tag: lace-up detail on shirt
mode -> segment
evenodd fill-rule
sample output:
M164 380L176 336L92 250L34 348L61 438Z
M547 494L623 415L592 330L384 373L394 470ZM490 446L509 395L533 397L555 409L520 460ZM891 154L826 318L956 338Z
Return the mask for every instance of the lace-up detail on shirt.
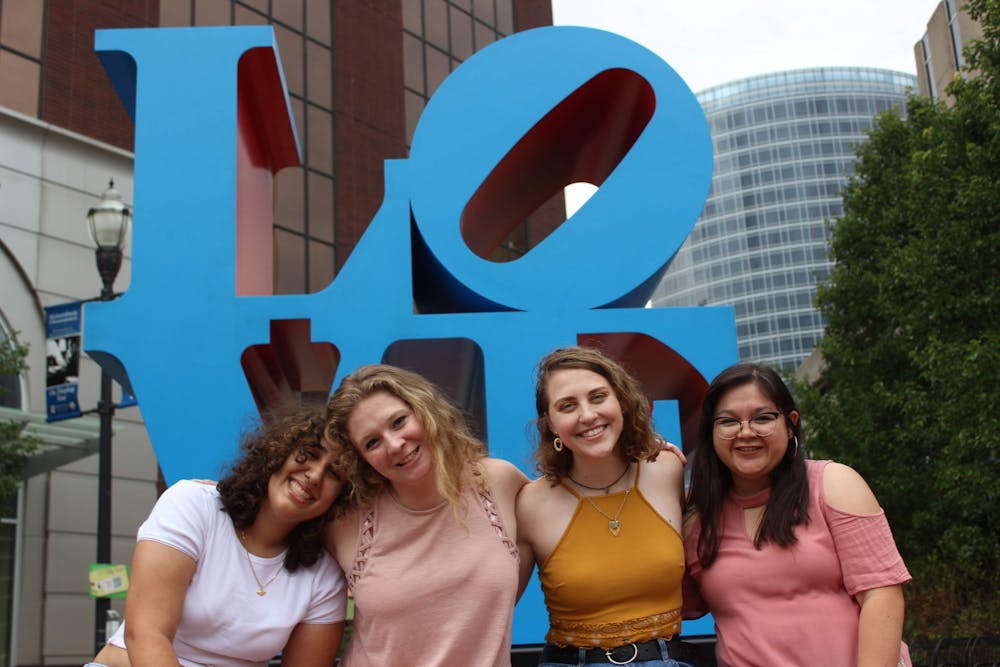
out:
M349 586L353 588L357 581L363 574L374 539L375 519L375 513L374 508L369 508L364 514L360 522L359 531L359 539L357 552L348 577Z
M479 487L477 494L488 519L498 537L505 546L510 554L519 562L519 552L516 543L508 536L491 489L487 487Z
M398 663L403 655L407 665L446 665L468 656L476 656L475 664L485 667L509 667L512 617L518 583L518 564L515 545L508 539L493 495L471 480L460 496L460 518L446 500L427 510L407 509L384 490L374 499L372 507L358 510L358 547L349 568L349 580L356 604L353 635L342 663L356 667L381 667ZM449 605L420 605L413 601L439 599L447 597ZM461 617L463 623L454 623L454 617Z
M353 588L359 579L363 576L374 541L375 528L377 524L375 507L365 509L360 521L358 548L348 578L349 587ZM492 529L507 551L519 563L519 551L515 541L510 538L506 530L492 491L489 487L476 484L476 496Z

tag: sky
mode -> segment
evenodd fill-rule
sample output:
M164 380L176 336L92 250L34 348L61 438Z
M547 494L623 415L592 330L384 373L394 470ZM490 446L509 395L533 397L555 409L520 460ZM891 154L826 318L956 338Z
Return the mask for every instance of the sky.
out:
M938 0L671 0L552 0L554 25L578 25L599 28L623 35L657 53L680 75L694 92L749 76L790 69L827 66L863 66L889 69L915 74L914 44L921 39Z

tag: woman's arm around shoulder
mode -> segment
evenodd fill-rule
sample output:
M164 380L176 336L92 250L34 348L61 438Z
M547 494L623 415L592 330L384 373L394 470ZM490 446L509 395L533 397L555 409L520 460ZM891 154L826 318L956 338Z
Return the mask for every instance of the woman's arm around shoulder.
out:
M642 468L639 484L640 489L647 499L661 515L680 533L682 513L684 506L684 491L683 486L684 466L676 455L670 450L661 450L653 461L642 461L637 464Z
M331 624L316 624L300 623L294 629L282 653L282 667L330 667L335 661L342 642L344 627L344 621Z
M517 496L521 489L529 480L525 473L508 461L503 459L487 457L480 461L489 485L499 503L501 499L509 500L512 508Z
M196 560L174 548L148 539L138 542L133 554L130 587L126 602L125 623L126 646L132 667L178 666L178 659L173 648L173 639L180 621L187 590L196 568Z
M677 448L664 448L659 451L654 459L639 462L643 469L642 476L652 476L660 483L668 483L672 485L683 485L684 463L677 453Z
M551 483L543 478L529 482L522 487L517 497L516 512L518 527L518 544L520 564L520 570L518 594L519 600L529 581L536 565L535 545L536 535L534 529L544 517L540 515L544 497Z
M516 514L519 531L519 543L526 541L530 547L534 549L534 543L537 538L538 529L544 522L546 518L545 508L548 499L552 497L552 483L544 477L533 480L522 486L516 498Z
M498 506L505 530L509 538L516 543L518 538L518 527L515 506L517 496L523 486L528 483L528 478L524 473L511 463L503 459L491 458L484 458L480 462L485 475L487 485L491 490Z

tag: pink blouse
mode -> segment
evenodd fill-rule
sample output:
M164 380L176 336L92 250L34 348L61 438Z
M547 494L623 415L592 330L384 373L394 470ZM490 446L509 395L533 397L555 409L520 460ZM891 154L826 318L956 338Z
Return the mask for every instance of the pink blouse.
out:
M730 494L723 505L721 539L717 559L708 570L701 567L696 553L700 527L697 523L684 543L688 577L684 593L684 617L696 618L711 610L718 634L717 655L720 667L738 667L754 665L828 665L832 667L854 665L857 659L859 607L853 596L860 591L903 583L911 578L894 543L884 512L873 515L854 515L829 507L823 495L822 477L827 461L806 461L809 489L808 524L794 528L798 542L789 549L767 542L758 550L744 528L744 509L766 504L770 488L747 498Z

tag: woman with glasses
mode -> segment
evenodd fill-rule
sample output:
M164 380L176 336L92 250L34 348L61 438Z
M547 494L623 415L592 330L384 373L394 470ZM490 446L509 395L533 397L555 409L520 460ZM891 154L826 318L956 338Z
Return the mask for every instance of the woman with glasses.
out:
M897 550L885 516L868 485L852 468L832 462L806 460L801 441L801 416L786 385L772 368L755 364L738 364L723 371L709 386L702 407L698 447L693 457L688 511L684 524L687 571L684 595L685 618L696 618L710 611L716 620L718 663L723 666L776 665L886 666L909 665L908 653L901 641L904 607L901 584L911 579Z

